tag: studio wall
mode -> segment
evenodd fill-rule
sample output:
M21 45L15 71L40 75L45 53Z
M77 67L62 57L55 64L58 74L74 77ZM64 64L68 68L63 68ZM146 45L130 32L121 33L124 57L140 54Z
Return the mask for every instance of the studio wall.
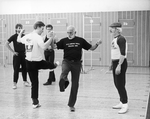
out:
M13 34L15 33L15 24L17 23L21 23L23 24L25 29L26 29L26 33L32 31L33 26L34 22L38 20L42 20L45 24L51 23L54 27L54 31L55 31L59 38L65 37L66 33L65 28L69 25L73 25L75 26L77 31L77 35L83 37L89 42L93 44L99 39L102 39L103 44L99 46L95 51L91 52L84 51L84 57L83 57L85 65L102 66L109 66L110 64L110 46L112 37L110 33L109 32L109 25L114 22L120 21L123 25L123 35L125 35L129 45L128 60L129 58L129 66L149 66L150 56L150 37L149 33L150 29L150 10L145 10L147 11L128 11L100 12L91 12L69 13L50 13L28 14L4 14L0 15L0 60L1 64L12 64L12 59L13 57L11 52L7 50L4 44L9 37ZM63 52L59 50L56 50L56 60L57 60L61 61L63 57Z

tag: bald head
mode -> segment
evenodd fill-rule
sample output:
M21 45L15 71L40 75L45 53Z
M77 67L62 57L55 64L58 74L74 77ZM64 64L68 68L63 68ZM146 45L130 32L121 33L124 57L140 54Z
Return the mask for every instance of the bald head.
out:
M74 38L76 33L75 28L75 27L71 25L67 27L67 31L68 37L69 39L73 39Z
M71 25L67 27L67 32L70 31L68 32L72 31L70 32L75 32L75 27Z

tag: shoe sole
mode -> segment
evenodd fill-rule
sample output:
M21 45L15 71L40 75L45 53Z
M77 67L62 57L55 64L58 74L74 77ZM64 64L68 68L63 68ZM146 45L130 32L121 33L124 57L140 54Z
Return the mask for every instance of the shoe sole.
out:
M52 83L48 83L50 84L43 84L44 86L48 85L52 85Z
M53 84L42 84L45 86L51 85Z
M35 109L41 107L41 105L38 105L35 107L32 108Z
M114 109L121 109L121 107L111 107Z
M124 112L118 112L118 114L124 114L128 112L126 111Z

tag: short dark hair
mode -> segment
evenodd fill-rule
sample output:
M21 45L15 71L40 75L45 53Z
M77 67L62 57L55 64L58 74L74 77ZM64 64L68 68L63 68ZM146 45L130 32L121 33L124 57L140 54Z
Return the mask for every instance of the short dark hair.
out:
M19 23L15 25L15 29L17 29L19 27L23 28L23 25Z
M37 21L34 25L34 29L37 29L37 27L42 27L46 25L41 21Z
M53 26L50 24L47 24L46 27L47 28L51 27L49 28L53 29Z

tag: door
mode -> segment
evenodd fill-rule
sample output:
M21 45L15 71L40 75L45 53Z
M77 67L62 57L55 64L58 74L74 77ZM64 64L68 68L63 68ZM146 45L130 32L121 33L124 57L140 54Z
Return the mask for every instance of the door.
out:
M83 29L84 31L83 30L84 37L89 43L94 44L100 39L100 18L98 17L84 17ZM90 65L91 67L95 66L99 66L100 64L100 47L98 47L94 52L92 51L88 52L90 51L87 51L83 50L84 55L83 53L84 66L85 65Z
M6 24L5 19L0 19L0 65L1 63L4 67L8 62L8 54L7 50L9 50L5 47L6 33L6 26L5 22Z
M63 18L53 18L51 19L50 20L50 24L54 25L53 26L53 30L55 34L56 33L57 38L60 40L62 38L67 37L67 26L68 22L67 24L67 19ZM56 61L60 61L61 62L63 58L63 50L55 50L55 59Z
M21 19L21 21L20 21L23 26L23 29L25 29L25 34L28 33L32 32L33 30L33 26L36 20L35 18L32 18L28 19Z
M128 65L130 66L134 66L134 60L135 62L134 57L134 49L135 51L134 43L135 45L134 36L134 27L135 23L133 19L119 19L119 22L122 23L122 28L123 32L122 33L125 38L126 38L128 45L128 50L127 55Z

